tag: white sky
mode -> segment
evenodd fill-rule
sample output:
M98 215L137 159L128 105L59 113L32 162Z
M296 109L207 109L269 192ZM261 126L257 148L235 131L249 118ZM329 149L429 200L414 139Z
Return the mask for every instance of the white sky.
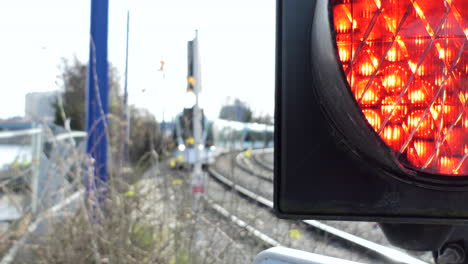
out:
M273 113L274 99L275 0L110 0L109 21L109 61L119 69L121 85L123 89L125 57L126 13L130 9L129 99L131 104L147 108L160 120L165 110L167 119L181 111L183 107L192 104L193 98L186 94L187 54L187 41L194 37L194 30L198 28L201 58L202 84L201 104L210 118L216 117L226 97L237 97L248 102L255 111ZM57 90L56 78L62 57L71 59L75 56L85 63L88 58L90 0L16 0L0 2L0 75L2 94L0 98L0 118L24 115L24 99L26 93L36 91ZM160 59L166 61L166 79L158 71Z

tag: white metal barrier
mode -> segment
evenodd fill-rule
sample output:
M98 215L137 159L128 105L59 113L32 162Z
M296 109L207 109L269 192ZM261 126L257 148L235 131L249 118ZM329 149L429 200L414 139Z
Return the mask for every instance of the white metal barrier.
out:
M0 138L9 138L21 136L33 135L41 133L43 131L39 128L35 128L31 129L24 130L10 131L4 131L0 132Z
M40 170L44 167L43 160L41 157L43 153L44 130L41 125L36 124L32 129L8 131L4 131L0 132L0 139L12 139L20 137L31 137L29 145L30 147L30 152L31 176L29 182L31 191L30 200L31 198L30 210L34 213L38 213L39 202L41 198L39 187L39 182L40 174L45 172ZM70 140L74 148L76 144L75 144L74 138L86 138L86 132L80 131L70 131L55 136L52 140L58 143ZM22 214L19 210L19 208L13 207L0 207L0 221L11 221L20 218ZM71 165L69 163L66 169L68 169ZM50 190L46 190L48 193Z
M31 210L38 214L33 223L28 226L27 231L6 253L0 260L0 264L8 264L13 262L16 255L23 246L31 234L37 231L41 226L46 224L45 220L49 219L53 216L56 216L58 212L67 207L77 207L78 203L83 196L84 190L80 189L69 196L53 204L51 207L45 208L45 211L38 211L38 204L42 199L40 187L41 187L41 173L45 174L49 171L40 171L48 161L43 154L43 129L39 127L34 129L24 130L0 132L0 138L12 138L22 136L32 136L31 143L32 168L31 190L32 188L31 201ZM70 140L71 144L70 148L63 148L64 152L59 152L67 157L66 152L77 147L74 138L86 138L86 132L76 131L62 133L55 136L52 140L58 143L66 140ZM4 209L4 215L9 217L3 220L10 221L20 218L21 214L11 210ZM42 193L49 194L57 189L42 189ZM65 164L65 171L69 170L72 164ZM47 180L46 175L43 175L42 181ZM45 158L47 162L40 164ZM41 160L41 155L43 156ZM0 221L2 220L0 216Z

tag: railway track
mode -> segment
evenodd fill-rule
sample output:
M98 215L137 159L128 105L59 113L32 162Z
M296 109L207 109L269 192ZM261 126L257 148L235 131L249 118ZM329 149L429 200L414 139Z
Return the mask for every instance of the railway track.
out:
M344 225L342 223L338 225L336 221L334 226L325 223L313 220L305 220L300 223L307 228L322 232L327 236L332 236L346 247L353 245L360 249L366 254L370 254L381 258L382 263L414 263L421 264L426 262L405 253L399 250L371 241L367 239L343 230L336 227ZM233 179L234 176L228 176L227 171L221 172L215 166L211 166L208 170L210 176L224 186L229 188L248 200L254 201L254 204L259 205L270 211L273 210L272 193L259 193L253 186L241 181L239 177ZM252 164L256 164L264 171L269 171L270 175L273 172L266 166L259 165L262 161L261 158L254 158L262 152L256 152L251 158L247 158L240 153L230 158L235 162L235 166L245 173L258 178L265 183L261 185L265 189L265 184L269 184L272 191L272 176L268 180L265 176L266 173L261 173L253 170ZM250 165L244 159L248 159L252 161ZM229 158L229 155L225 155L224 158ZM361 223L365 225L369 223ZM368 225L363 228L368 228ZM265 236L269 237L266 233Z
M273 173L272 169L271 171L262 167L262 169L260 170L255 170L255 167L258 166L257 163L249 162L254 159L252 155L252 158L247 159L242 152L235 156L235 162L237 167L250 175L252 175L268 182L273 182L273 176L272 178Z
M256 164L263 169L268 171L273 172L274 169L273 162L268 162L265 160L265 156L268 155L273 155L273 149L261 149L259 150L254 150L252 154L252 159L255 163Z

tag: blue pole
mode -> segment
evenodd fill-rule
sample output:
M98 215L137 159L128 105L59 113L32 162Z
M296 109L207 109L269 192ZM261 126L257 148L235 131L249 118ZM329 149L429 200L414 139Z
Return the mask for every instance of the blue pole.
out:
M90 48L88 68L87 101L87 118L86 122L87 138L86 150L89 156L93 159L94 167L94 183L91 176L87 183L88 188L92 188L96 187L99 191L104 189L107 178L107 137L106 133L107 125L108 103L108 61L107 57L108 35L108 0L91 0L91 21Z

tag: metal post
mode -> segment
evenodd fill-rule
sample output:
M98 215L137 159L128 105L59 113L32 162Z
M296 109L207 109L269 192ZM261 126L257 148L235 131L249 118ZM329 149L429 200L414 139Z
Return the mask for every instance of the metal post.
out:
M193 53L193 76L195 80L193 92L195 93L196 101L194 107L193 116L194 114L193 123L194 138L195 144L194 148L195 154L195 160L193 173L192 180L192 192L196 195L195 200L194 206L196 211L198 208L198 200L205 191L204 175L202 169L201 157L200 152L200 147L203 146L202 137L202 119L201 112L199 106L199 94L201 90L201 77L199 56L198 43L198 33L196 30L196 35L192 45Z
M42 150L42 130L41 125L35 123L34 128L40 130L32 135L32 157L31 167L32 165L31 172L32 172L31 179L31 209L33 214L38 213L38 204L39 204L38 200L39 198L38 181L40 169L40 158Z
M108 30L108 0L91 0L91 33L88 72L87 102L87 118L86 122L87 140L86 150L88 154L94 161L94 172L95 174L94 183L88 183L87 186L96 186L100 192L105 188L104 184L107 180L107 131L108 97L108 58L107 54Z
M199 102L199 97L197 92L196 94L196 103L194 107L194 123L193 121L194 129L195 149L195 163L194 172L196 175L201 173L201 168L200 151L199 146L202 144L201 139L201 134L202 130L201 125L201 115L198 100Z
M123 101L124 107L124 119L125 125L124 138L124 142L122 146L122 165L126 166L129 160L128 146L130 137L130 116L128 104L128 61L129 39L129 11L127 11L127 24L126 47L125 67L124 84L124 103Z

